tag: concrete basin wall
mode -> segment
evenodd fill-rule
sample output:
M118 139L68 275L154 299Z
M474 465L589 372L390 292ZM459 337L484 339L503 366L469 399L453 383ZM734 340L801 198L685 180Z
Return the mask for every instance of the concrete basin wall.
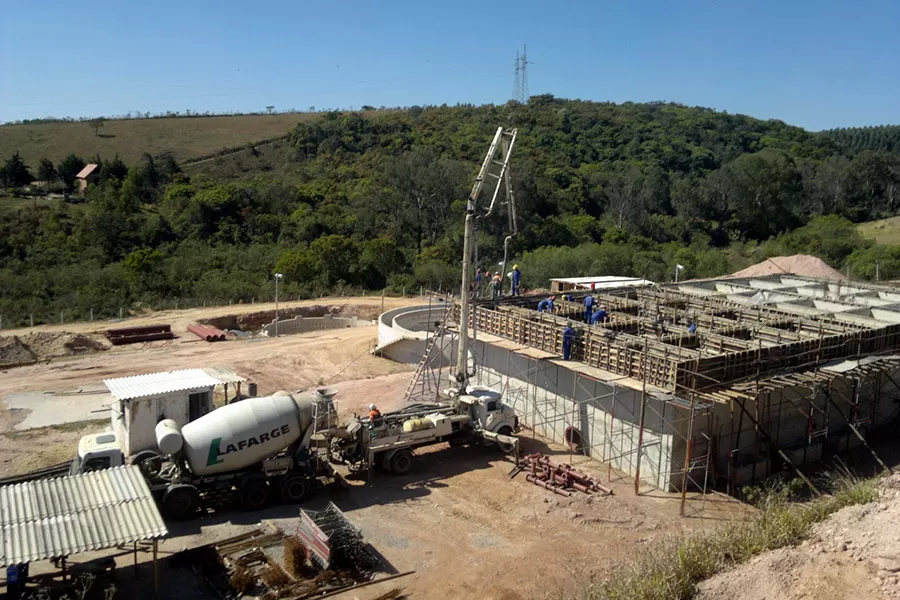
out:
M372 321L359 319L355 317L337 317L327 314L321 317L307 317L297 316L293 318L278 321L278 335L288 335L323 330L352 327L362 327L372 325ZM263 326L261 330L270 336L275 336L275 321Z
M430 305L420 305L393 309L381 314L378 320L378 344L376 352L389 359L399 362L416 364L421 359L429 335L435 328L435 324L442 320L446 309L446 304L442 302L435 302Z

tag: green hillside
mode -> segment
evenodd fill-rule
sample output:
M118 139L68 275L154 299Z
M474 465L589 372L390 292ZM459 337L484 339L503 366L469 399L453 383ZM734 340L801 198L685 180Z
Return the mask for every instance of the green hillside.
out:
M605 273L668 280L676 262L686 266L685 277L715 276L775 254L809 252L865 278L884 249L863 238L852 223L895 215L900 182L900 154L867 150L855 153L834 139L782 123L673 104L598 103L534 96L526 105L414 107L404 110L320 114L296 124L281 141L180 168L173 161L140 159L127 165L105 159L98 183L90 187L85 204L0 211L0 310L5 323L22 322L33 311L37 318L56 318L62 308L77 314L116 314L119 307L193 301L237 302L272 296L274 270L285 273L282 294L293 297L356 288L400 290L457 286L465 197L497 125L519 128L512 170L521 230L510 246L528 287L545 286L548 277ZM484 220L479 230L479 257L485 267L501 258L506 218ZM884 278L900 267L891 250L880 263Z

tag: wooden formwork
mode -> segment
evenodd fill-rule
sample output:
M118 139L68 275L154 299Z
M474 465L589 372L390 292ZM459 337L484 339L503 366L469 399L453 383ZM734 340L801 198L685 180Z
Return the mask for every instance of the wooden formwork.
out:
M584 310L578 302L558 302L556 314L539 313L525 306L520 298L514 305L484 303L471 307L469 326L528 346L559 355L563 354L563 332L570 321L578 321L579 334L573 350L573 358L595 367L674 391L707 389L746 378L810 366L826 361L855 356L881 353L900 348L900 324L868 329L823 318L814 320L775 309L748 307L717 298L697 297L676 292L641 289L626 296L595 294L598 304L610 311L610 322L590 326L579 323ZM665 331L654 336L655 318L661 315L666 319ZM700 326L700 334L689 334L686 325L689 320ZM459 320L459 305L454 307L454 319Z

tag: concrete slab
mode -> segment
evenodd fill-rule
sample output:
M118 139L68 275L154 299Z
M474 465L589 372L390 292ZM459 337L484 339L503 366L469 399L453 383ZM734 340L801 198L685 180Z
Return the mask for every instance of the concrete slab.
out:
M3 398L4 405L11 410L26 410L28 414L25 420L15 426L16 431L76 422L109 418L109 407L112 397L104 386L63 391L49 392L29 392L10 394Z

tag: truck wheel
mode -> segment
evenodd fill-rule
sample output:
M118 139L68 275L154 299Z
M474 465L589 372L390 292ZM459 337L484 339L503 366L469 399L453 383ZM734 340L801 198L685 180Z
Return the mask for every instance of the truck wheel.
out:
M282 502L290 504L301 502L311 494L312 490L312 481L306 477L298 474L288 474L283 479L280 488L280 494Z
M128 459L129 464L133 465L137 465L145 477L152 478L158 475L162 467L162 456L151 450L145 450L137 453Z
M412 467L413 457L412 452L406 448L402 450L398 450L390 459L390 470L395 475L404 475L408 473Z
M511 452L515 447L511 444L498 442L497 446L503 453L507 454ZM508 426L503 426L496 432L501 435L512 436L514 435L512 428Z
M163 507L165 512L172 518L178 520L182 520L190 518L194 515L199 507L199 498L197 490L194 486L185 484L176 484L167 488L163 497Z
M241 504L244 509L249 510L258 510L264 507L267 503L269 499L269 490L266 482L259 480L251 480L242 485L240 490L241 496Z

